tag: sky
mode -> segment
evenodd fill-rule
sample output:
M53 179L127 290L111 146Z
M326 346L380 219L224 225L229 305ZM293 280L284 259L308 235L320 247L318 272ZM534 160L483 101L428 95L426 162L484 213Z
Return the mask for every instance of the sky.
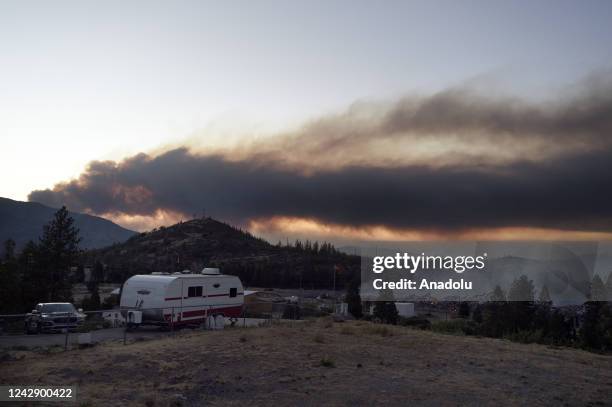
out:
M0 1L0 170L3 174L0 196L21 200L35 200L100 215L140 230L186 218L203 211L271 237L302 234L366 238L509 237L607 237L612 217L601 205L577 202L559 208L548 197L576 197L560 183L579 168L588 179L605 172L610 130L609 91L612 62L612 3L605 1L403 1L399 2L331 1L287 2L119 1ZM519 194L531 205L502 205L512 193ZM537 194L538 186L525 187L525 180L537 179L549 194ZM585 194L602 187L575 181ZM469 215L476 211L493 213L478 220ZM467 187L444 193L459 181ZM538 208L557 215L543 219ZM369 177L371 185L353 184ZM498 218L492 207L503 208Z

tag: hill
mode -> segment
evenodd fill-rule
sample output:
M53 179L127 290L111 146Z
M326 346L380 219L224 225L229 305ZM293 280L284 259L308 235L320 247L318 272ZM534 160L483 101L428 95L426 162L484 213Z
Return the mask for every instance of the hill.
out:
M122 282L131 275L155 272L174 272L188 269L196 272L205 267L220 267L224 273L238 275L245 284L268 287L307 288L333 288L334 270L338 271L336 278L337 287L343 287L347 280L359 272L360 261L358 257L339 252L332 245L307 242L299 242L294 245L273 245L242 230L211 218L202 218L179 223L168 227L163 227L133 236L125 242L101 249L91 251L85 254L84 263L89 266L98 261L105 266L105 277L108 282Z
M612 358L579 350L513 343L505 340L447 335L358 321L339 324L318 320L261 328L235 328L218 331L183 333L157 340L144 341L138 337L129 344L109 343L90 348L59 353L35 354L25 351L12 351L5 358L0 374L0 383L59 385L78 385L78 400L79 405L150 406L254 405L269 406L319 405L332 406L363 405L397 406L414 405L438 406L467 405L524 406L577 405L586 406L609 405L612 386Z
M0 198L0 243L10 238L16 242L18 249L30 240L37 241L42 232L43 225L49 222L57 210L39 203L17 201L5 198ZM118 242L124 241L136 233L103 218L85 214L70 212L71 216L75 219L76 226L80 229L82 239L81 246L86 249L103 247Z

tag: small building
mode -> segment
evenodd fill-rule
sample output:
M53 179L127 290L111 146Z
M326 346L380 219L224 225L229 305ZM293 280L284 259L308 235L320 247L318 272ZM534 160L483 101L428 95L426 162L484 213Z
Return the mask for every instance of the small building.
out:
M407 318L415 316L415 308L414 303L400 302L396 302L395 305L398 312L398 315L401 317Z

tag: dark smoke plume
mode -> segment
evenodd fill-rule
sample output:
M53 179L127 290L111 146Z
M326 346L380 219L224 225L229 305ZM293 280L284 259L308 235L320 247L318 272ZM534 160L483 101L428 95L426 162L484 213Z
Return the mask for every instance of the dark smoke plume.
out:
M73 210L104 214L151 215L162 209L189 215L205 209L215 217L242 224L251 220L281 216L317 219L322 222L350 226L384 225L394 228L441 230L517 226L593 231L612 231L612 97L610 82L599 79L595 87L591 82L571 97L537 105L512 98L488 98L463 90L451 90L425 98L407 98L383 109L378 108L366 115L369 106L308 124L296 132L271 138L225 154L210 154L179 148L154 156L140 154L118 162L92 162L79 179L58 184L52 189L33 191L28 199L53 206L67 205ZM435 162L396 158L397 151L414 151L416 146L439 139L441 150L447 143L457 150L445 150ZM376 150L381 155L375 160L372 146L382 140L388 143Z

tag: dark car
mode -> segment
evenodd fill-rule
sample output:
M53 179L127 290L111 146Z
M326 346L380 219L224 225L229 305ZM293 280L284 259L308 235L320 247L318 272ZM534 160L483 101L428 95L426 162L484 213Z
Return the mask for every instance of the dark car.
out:
M79 325L83 323L85 317L81 309L77 310L72 303L39 303L32 312L26 315L25 324L25 329L27 334L50 332L61 332L67 329L72 332L77 329Z

